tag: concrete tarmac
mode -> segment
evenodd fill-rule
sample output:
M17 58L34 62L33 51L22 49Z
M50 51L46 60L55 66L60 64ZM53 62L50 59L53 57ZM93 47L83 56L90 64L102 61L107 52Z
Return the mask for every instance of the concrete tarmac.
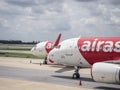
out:
M91 79L90 73L90 69L82 69L80 70L82 83L81 87L79 84L79 79L76 80L72 79L72 75L74 71L73 70L65 72L59 73L54 72L56 71L60 71L60 69L65 68L64 66L54 65L42 65L38 64L43 61L42 60L34 59L18 58L0 57L0 90L7 90L9 89L14 90L18 89L33 90L33 89L38 90L36 89L43 90L52 90L50 89L57 90L76 90L80 89L85 90L95 89L100 90L120 90L120 85L114 84L107 84L95 82ZM32 61L32 63L29 62Z

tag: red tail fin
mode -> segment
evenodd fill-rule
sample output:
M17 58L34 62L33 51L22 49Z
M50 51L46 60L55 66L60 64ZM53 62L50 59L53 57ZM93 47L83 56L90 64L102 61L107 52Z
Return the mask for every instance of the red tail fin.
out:
M61 32L55 42L54 47L58 45L60 43L61 35L62 35Z

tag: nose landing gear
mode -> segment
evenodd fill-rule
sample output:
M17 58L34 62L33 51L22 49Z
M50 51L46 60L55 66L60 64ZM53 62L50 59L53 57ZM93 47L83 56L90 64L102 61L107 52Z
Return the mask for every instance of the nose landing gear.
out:
M75 73L73 73L73 77L71 78L76 79L80 78L79 69L81 68L79 66L75 66Z
M43 62L43 64L47 64L47 56L46 56Z

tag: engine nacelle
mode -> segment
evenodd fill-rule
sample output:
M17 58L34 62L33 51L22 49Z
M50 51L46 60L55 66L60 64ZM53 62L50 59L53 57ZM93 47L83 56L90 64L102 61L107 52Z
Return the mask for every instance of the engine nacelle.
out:
M94 64L93 65L91 71L91 75L94 81L106 83L116 83L120 84L120 66L116 64L106 63L96 63Z

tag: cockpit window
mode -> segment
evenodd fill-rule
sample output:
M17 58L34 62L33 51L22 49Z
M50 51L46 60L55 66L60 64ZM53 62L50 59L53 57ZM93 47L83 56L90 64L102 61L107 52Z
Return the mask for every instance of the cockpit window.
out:
M61 45L59 45L54 48L60 49Z

